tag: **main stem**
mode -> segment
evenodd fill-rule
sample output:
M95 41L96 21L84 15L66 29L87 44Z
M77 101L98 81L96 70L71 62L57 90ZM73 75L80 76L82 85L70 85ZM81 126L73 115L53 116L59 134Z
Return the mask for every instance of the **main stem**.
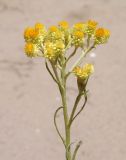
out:
M62 81L61 93L63 108L64 119L65 127L65 138L66 152L66 160L71 160L71 155L70 142L70 140L71 142L70 137L71 132L70 134L70 128L68 124L69 122L69 118L67 109L66 94L66 80L65 65L62 69L61 73Z

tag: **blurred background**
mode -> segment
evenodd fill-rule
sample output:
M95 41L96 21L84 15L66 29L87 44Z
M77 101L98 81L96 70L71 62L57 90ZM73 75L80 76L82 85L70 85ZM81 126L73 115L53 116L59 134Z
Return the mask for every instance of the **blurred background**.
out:
M88 88L90 89L89 99L85 110L76 121L72 129L73 133L73 142L77 142L79 140L83 140L83 144L78 154L77 160L126 160L126 73L125 69L126 57L125 48L126 44L125 40L126 34L126 0L61 0L0 0L0 160L64 160L64 148L55 130L53 123L53 116L54 112L60 103L60 97L56 86L47 72L44 64L44 60L39 58L34 59L30 59L25 56L23 51L24 45L23 32L25 27L34 25L34 23L39 22L44 23L47 27L51 25L56 25L59 21L64 20L69 21L70 24L91 19L98 21L101 27L102 26L111 30L111 37L108 44L99 46L92 54L96 54L96 58L90 58L95 66L95 72L89 82ZM68 101L71 106L78 90L72 79L69 83L69 94Z

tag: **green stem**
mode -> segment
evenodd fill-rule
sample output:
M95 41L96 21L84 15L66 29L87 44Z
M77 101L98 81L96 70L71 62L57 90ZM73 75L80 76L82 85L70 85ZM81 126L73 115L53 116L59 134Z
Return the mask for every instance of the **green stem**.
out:
M89 35L88 34L87 43L87 49L89 47L90 41L91 36Z
M70 147L69 148L70 144L70 128L68 127L68 123L69 119L67 109L66 94L66 80L65 75L66 77L65 71L66 65L63 65L61 72L61 80L60 80L56 69L54 65L51 63L54 73L58 82L58 85L60 92L62 100L63 112L64 117L65 129L65 140L66 156L66 160L71 160L71 156Z
M61 81L62 79L61 84L62 82L61 93L62 102L63 110L64 119L65 127L65 134L66 140L65 138L66 144L65 142L66 146L66 160L71 160L71 155L70 140L71 142L70 137L70 128L68 126L69 118L67 108L66 93L66 75L65 71L66 67L65 60L63 57L62 61L63 63L61 73Z
M84 94L83 92L79 92L78 96L77 97L72 111L69 119L67 107L66 92L66 82L67 78L66 69L66 61L65 57L61 57L62 61L60 72L60 77L55 65L56 64L54 64L50 62L55 76L51 77L56 79L53 79L56 81L59 88L60 94L61 94L62 104L63 107L60 107L56 110L54 117L54 123L57 131L65 147L66 151L66 160L74 160L76 155L77 151L78 150L80 145L77 145L77 146L74 152L73 158L72 159L71 152L71 125L73 121L76 117L82 110L84 108L85 104L84 105L79 112L75 115L75 112L80 100L82 95ZM56 116L58 112L61 108L63 109L64 122L65 128L65 137L64 139L59 131L56 121ZM74 65L75 67L82 59L91 49L91 48L84 53L83 53L79 59ZM71 53L70 59L76 52L76 48L73 53L72 55ZM48 67L48 65L46 65L46 66L49 72L50 71ZM51 76L53 75L52 73Z

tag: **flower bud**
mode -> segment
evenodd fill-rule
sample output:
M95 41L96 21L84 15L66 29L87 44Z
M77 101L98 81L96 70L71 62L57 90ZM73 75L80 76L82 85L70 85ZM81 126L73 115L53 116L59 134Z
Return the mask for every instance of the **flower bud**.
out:
M90 20L87 22L86 33L90 36L92 36L94 33L96 29L98 23L96 21Z
M94 72L94 68L92 64L85 64L82 68L78 66L74 68L73 72L77 78L77 82L79 91L83 91L84 90L86 86L86 82L91 74Z
M24 50L25 50L26 55L29 57L36 57L38 52L38 49L36 45L32 43L26 43L25 46Z
M106 29L102 28L100 28L96 30L95 35L95 43L97 44L101 44L106 43L110 36L110 31Z
M80 31L74 31L72 35L72 45L77 46L75 47L80 47L78 46L82 47L84 42L84 33Z

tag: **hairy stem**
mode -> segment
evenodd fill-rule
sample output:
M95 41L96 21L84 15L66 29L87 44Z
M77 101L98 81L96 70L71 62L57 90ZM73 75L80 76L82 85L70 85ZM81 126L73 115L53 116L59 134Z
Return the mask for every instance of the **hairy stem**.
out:
M66 86L67 76L72 72L68 72L68 74L66 74L66 65L68 61L76 52L77 48L75 48L74 52L67 58L69 59L65 59L65 57L61 56L61 62L62 62L60 67L59 72L58 72L55 64L51 63L52 69L54 73L54 77L53 75L50 71L48 66L46 63L46 66L48 70L55 82L57 82L57 83L60 93L62 101L62 106L57 109L54 115L54 123L57 131L65 147L66 151L66 160L75 160L75 157L80 146L80 142L76 147L72 158L71 151L71 125L73 121L80 113L83 109L86 103L87 99L86 97L84 104L81 109L80 109L76 115L75 114L76 110L82 96L83 94L84 96L84 92L79 91L79 93L75 101L75 103L69 118L67 105L66 90ZM65 130L65 138L63 138L58 128L56 121L56 116L58 112L61 108L63 109L64 122ZM80 63L83 58L93 47L91 48L89 48L86 52L82 53L82 54L78 60L75 63L72 68L73 68Z
M66 81L65 74L66 76L65 71L65 67L67 66L64 65L61 72L62 85L63 87L61 89L61 95L62 99L63 111L64 117L65 127L66 141L66 160L71 160L71 155L70 146L69 148L70 144L70 128L68 126L69 119L68 114L67 108L66 95Z

